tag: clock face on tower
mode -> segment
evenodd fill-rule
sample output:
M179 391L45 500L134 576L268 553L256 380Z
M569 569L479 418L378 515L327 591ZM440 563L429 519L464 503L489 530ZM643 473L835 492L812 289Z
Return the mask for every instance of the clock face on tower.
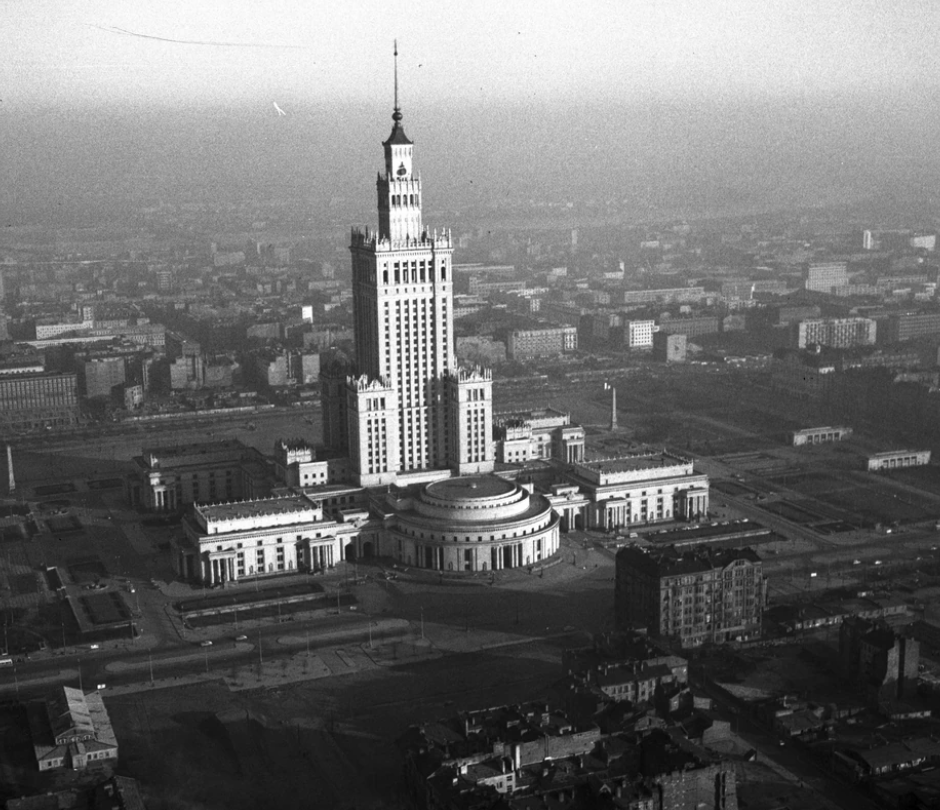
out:
M401 163L396 173L399 177L401 177L407 174L407 170L404 164L405 163Z

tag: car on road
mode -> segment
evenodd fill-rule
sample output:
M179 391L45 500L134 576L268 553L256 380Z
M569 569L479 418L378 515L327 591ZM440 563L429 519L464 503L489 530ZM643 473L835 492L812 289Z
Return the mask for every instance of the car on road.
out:
M249 637L245 634L239 634L234 637L234 641L238 642L247 641Z
M91 650L96 650L100 649L100 645L96 643L94 643L89 646L90 651Z
M199 646L202 647L208 647L213 645L213 641L208 639L199 642Z

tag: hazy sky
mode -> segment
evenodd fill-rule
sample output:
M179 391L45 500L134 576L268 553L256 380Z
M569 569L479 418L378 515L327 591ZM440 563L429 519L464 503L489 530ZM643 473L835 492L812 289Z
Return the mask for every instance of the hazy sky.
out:
M408 133L416 142L429 205L490 204L494 198L554 198L575 192L586 198L635 200L640 210L665 210L678 202L709 212L729 205L790 206L884 194L931 195L940 184L940 162L933 146L940 138L939 0L384 0L0 0L0 223L58 218L68 211L89 218L144 198L176 199L188 192L219 200L280 194L288 187L324 206L340 198L368 210L392 104L392 40L399 39L401 96Z
M403 103L461 102L471 104L496 100L626 100L649 95L684 98L701 94L794 94L920 88L934 85L940 75L940 50L936 46L940 6L935 0L485 0L393 0L358 2L297 0L6 0L0 4L0 83L5 109L79 100L99 103L196 101L280 102L281 106L313 100L370 100L389 94L392 38L400 39Z

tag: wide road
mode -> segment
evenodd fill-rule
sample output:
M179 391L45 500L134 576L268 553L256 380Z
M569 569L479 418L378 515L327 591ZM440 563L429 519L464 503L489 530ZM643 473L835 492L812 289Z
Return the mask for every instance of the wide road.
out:
M54 685L82 686L87 690L105 682L109 688L148 683L153 679L180 678L250 664L288 658L305 649L313 652L349 645L360 645L371 641L377 645L414 634L411 626L405 621L349 613L341 615L245 628L246 640L236 642L233 635L218 638L209 646L204 647L197 643L182 643L170 648L149 649L142 646L116 650L109 648L70 650L62 653L42 654L0 669L0 694L18 693L22 697L43 696Z

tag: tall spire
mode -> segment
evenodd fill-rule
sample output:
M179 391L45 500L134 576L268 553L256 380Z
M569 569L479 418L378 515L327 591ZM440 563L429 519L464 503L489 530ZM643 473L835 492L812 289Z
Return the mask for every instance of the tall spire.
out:
M397 61L398 59L397 38L394 41L394 106L393 119L396 123L396 125L401 121L403 117L400 110L398 92L398 70Z
M392 116L394 122L392 131L388 139L383 143L386 147L391 144L402 145L411 145L412 143L405 134L402 124L403 115L401 111L399 100L398 81L398 57L397 38L394 42L394 108ZM391 170L390 164L387 170Z

